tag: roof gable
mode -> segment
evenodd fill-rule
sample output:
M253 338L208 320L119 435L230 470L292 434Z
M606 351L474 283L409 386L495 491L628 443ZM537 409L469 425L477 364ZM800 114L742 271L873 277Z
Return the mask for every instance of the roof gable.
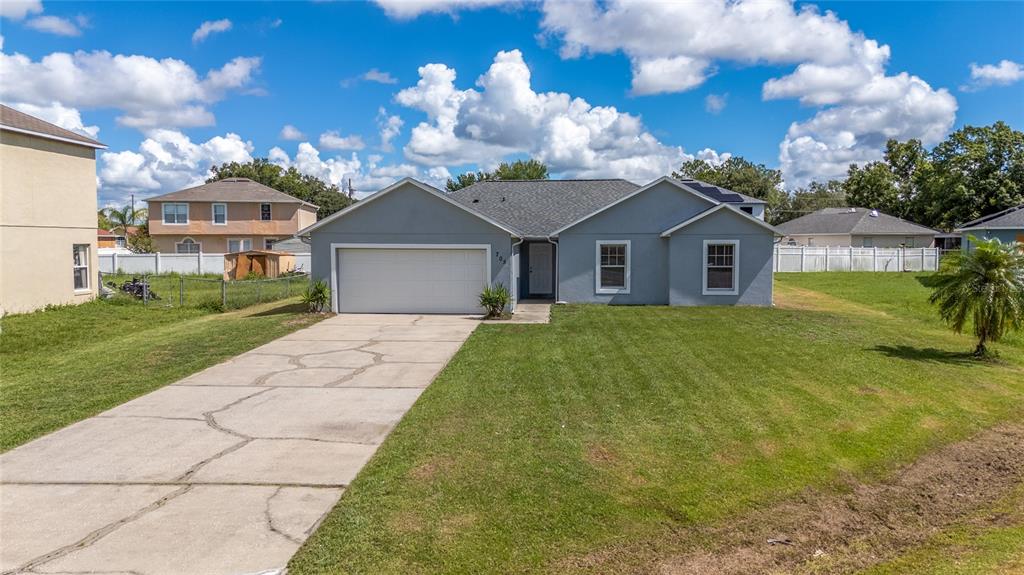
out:
M604 179L600 180L497 180L478 182L465 188L448 193L447 197L520 231L528 237L547 237L555 230L579 218L634 192L640 186L622 179Z
M410 185L432 196L514 236L521 237L521 233L516 230L448 197L443 192L415 179L407 177L325 218L297 232L296 236L306 235L328 224L344 217L377 201L391 193L404 187Z
M776 228L759 219L728 204L721 203L702 212L668 229L661 233L661 237L669 237L674 233L709 216L724 210L770 231L777 235L783 235Z
M152 202L193 201L222 202L297 203L310 207L319 208L315 205L247 178L225 178L213 182L149 198L143 201Z

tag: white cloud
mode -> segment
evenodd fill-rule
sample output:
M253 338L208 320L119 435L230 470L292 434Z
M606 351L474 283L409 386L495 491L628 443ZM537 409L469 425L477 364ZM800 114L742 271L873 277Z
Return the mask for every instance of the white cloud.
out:
M87 136L94 139L98 137L99 127L94 125L85 126L80 113L77 109L65 107L56 101L47 106L41 106L24 103L14 103L13 107L27 114L37 117L61 127Z
M700 85L716 71L715 63L720 61L777 66L795 64L793 72L766 82L761 93L764 99L798 99L802 104L821 108L809 121L793 123L780 146L780 162L788 187L803 185L809 180L843 176L850 161L862 162L880 157L887 137L918 138L933 144L950 130L955 118L956 100L944 89L937 90L918 77L905 73L886 75L891 48L854 31L832 11L821 12L811 4L799 7L782 0L718 0L694 3L638 3L625 0L546 0L543 5L542 29L547 36L561 39L561 56L572 59L587 54L624 53L632 62L634 95L688 90ZM983 82L1013 76L1012 66L977 68ZM711 112L717 105L709 100L705 104Z
M726 108L727 104L728 94L708 94L705 98L705 110L712 114L719 114Z
M505 0L376 0L377 4L392 18L403 20L411 19L425 13L440 13L453 15L460 9L477 9L504 4L515 4L520 2Z
M305 135L296 127L290 124L286 124L281 130L279 136L280 139L297 141L305 138Z
M307 142L302 142L297 148L294 158L290 158L287 152L279 147L272 148L268 155L271 162L284 168L293 167L303 173L316 177L347 190L350 179L358 199L364 197L405 177L412 177L438 187L443 187L450 174L445 167L422 168L411 164L391 164L381 165L381 156L376 154L368 155L365 164L360 158L358 152L352 152L348 157L336 156L324 159L317 148Z
M229 91L247 88L262 64L260 58L237 57L218 69L211 70L202 78L185 62L173 58L157 59L135 55L115 55L105 51L79 52L55 52L35 61L25 55L0 53L0 96L4 101L45 106L58 102L64 106L85 109L115 108L123 112L116 120L121 125L143 129L159 127L214 125L214 117L207 106L223 99Z
M362 78L367 81L384 84L395 84L398 80L391 75L390 73L381 71L375 68L372 68L361 76Z
M158 129L148 132L146 138L139 146L138 151L105 152L100 155L99 172L101 201L119 201L124 199L128 193L143 193L150 195L168 192L203 183L208 175L211 166L227 162L247 162L252 160L253 145L234 133L214 137L203 143L194 143L187 135L175 130Z
M381 143L380 148L382 151L389 152L393 150L392 140L397 137L400 132L404 122L398 115L388 115L386 109L380 106L377 116L377 124L380 131L380 135Z
M216 33L222 33L231 30L232 26L232 22L228 19L222 19L213 21L205 21L193 32L192 39L193 44L197 44L206 40L209 35Z
M643 181L669 173L688 157L681 148L664 145L645 129L640 118L605 106L593 106L583 99L559 92L537 93L531 87L531 73L518 50L498 53L488 71L477 80L478 89L459 90L455 87L456 71L442 64L428 64L419 68L420 79L416 86L401 90L395 98L399 104L425 112L428 119L413 128L403 154L411 161L427 166L475 164L488 169L510 154L527 154L547 163L552 172L568 177L597 177L614 176Z
M970 64L971 83L960 87L961 91L975 91L992 86L1006 86L1024 79L1024 65L1005 59L996 64L979 65L975 63Z
M81 30L77 24L68 19L50 15L45 15L34 17L25 22L25 26L35 30L56 35L73 37L81 35ZM79 18L79 22L84 21Z
M0 5L0 17L16 20L21 20L30 14L37 14L42 12L43 8L41 0L4 0Z
M360 150L366 147L360 135L341 136L338 131L328 131L321 134L319 138L319 145L324 148L335 150Z

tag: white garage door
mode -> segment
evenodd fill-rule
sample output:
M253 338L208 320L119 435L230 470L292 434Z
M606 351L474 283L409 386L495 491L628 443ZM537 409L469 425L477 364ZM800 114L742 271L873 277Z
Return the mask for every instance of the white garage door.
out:
M473 248L459 249L363 248L338 248L337 289L339 312L389 313L476 313L481 311L478 305L478 296L487 282L487 259L485 249Z

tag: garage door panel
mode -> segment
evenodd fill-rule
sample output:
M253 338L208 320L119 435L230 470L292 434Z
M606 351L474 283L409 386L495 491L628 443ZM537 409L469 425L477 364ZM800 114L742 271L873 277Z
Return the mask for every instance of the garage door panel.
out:
M338 263L337 281L339 310L343 312L392 313L479 313L478 294L487 283L486 251L478 248L454 249L366 248L340 248L337 253Z

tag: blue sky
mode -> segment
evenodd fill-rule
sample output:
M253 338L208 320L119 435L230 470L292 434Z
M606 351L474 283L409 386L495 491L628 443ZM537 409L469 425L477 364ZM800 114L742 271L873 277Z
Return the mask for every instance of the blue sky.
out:
M211 163L265 156L338 183L352 179L360 192L369 192L407 174L440 185L448 174L517 157L540 156L562 177L620 177L648 181L693 156L718 161L728 153L783 169L789 188L843 174L848 162L877 159L886 137L920 137L933 144L957 126L1005 121L1019 130L1024 124L1024 44L1018 38L1024 22L1023 3L701 3L674 10L664 4L512 3L486 0L484 8L446 0L417 2L179 2L29 2L4 4L0 100L70 128L93 133L110 148L97 159L101 204L161 193L200 181ZM302 138L282 138L285 124L299 129ZM215 30L204 37L194 36L205 21Z

